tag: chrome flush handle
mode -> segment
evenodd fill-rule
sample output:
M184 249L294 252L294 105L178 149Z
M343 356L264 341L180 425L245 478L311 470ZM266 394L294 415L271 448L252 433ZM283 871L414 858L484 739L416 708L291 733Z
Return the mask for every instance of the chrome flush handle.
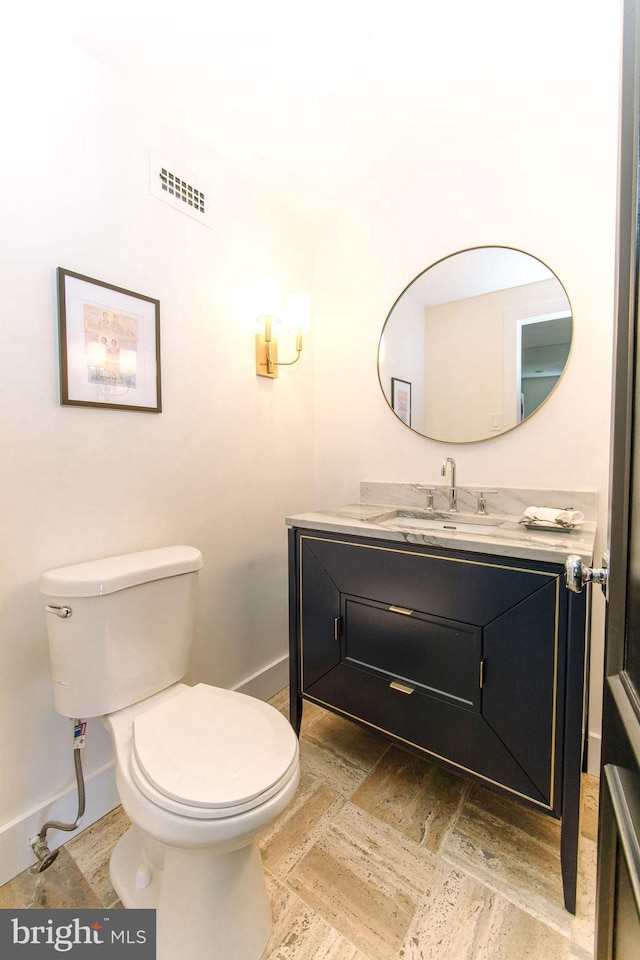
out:
M72 609L67 606L59 606L46 604L44 608L45 612L56 615L61 618L69 618L72 614Z

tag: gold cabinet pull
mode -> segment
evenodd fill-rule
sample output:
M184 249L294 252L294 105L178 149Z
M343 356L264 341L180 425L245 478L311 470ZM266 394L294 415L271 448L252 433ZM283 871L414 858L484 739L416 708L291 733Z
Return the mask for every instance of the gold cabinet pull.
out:
M405 694L411 694L414 692L414 688L408 685L401 683L397 681L392 681L390 684L390 688L401 692Z
M340 639L340 617L336 617L334 620L334 640L337 641Z
M414 612L414 610L392 605L389 607L389 611L397 613L408 616L411 616Z

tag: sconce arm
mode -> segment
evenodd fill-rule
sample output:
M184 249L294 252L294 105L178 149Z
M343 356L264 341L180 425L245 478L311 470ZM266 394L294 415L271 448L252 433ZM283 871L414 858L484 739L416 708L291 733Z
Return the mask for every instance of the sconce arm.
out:
M297 350L296 357L290 361L272 361L273 364L278 366L283 365L292 365L296 363L299 359L301 354L301 348Z
M292 365L296 363L299 359L301 354L302 348L302 331L298 330L296 333L296 356L293 360L289 361L271 361L276 365Z

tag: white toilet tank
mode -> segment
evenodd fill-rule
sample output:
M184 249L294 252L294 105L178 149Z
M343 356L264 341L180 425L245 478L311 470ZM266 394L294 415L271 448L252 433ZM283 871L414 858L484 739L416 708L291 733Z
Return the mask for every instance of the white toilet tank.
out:
M188 670L194 623L194 607L197 572L204 562L198 549L188 546L171 546L64 567L46 572L41 576L40 591L47 598L46 616L56 711L69 718L86 718L105 715L149 697L181 679Z

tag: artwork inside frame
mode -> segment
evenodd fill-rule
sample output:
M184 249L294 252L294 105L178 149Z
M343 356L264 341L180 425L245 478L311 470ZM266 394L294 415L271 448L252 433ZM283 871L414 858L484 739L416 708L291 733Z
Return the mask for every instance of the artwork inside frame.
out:
M161 413L160 312L159 300L58 267L57 271L59 320L61 405L95 406L157 413Z
M394 412L407 426L411 426L411 390L412 386L411 382L403 380L399 378L391 377L391 404Z

